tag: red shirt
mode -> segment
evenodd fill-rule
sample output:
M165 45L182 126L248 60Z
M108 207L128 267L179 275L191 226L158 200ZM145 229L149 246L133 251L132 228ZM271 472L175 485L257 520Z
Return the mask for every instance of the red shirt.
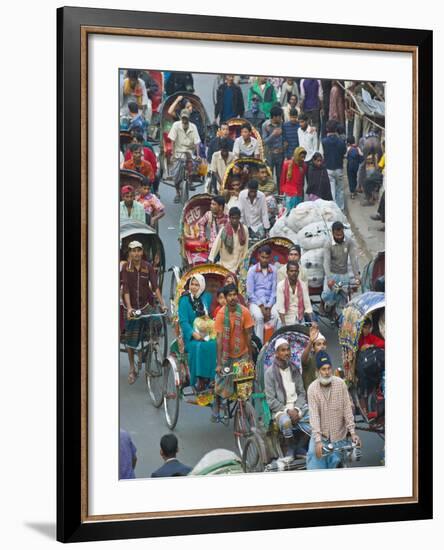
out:
M361 336L359 340L359 348L360 348L365 345L370 346L374 346L378 348L384 349L385 347L385 340L371 333L366 336Z
M123 168L131 170L138 172L147 178L150 182L154 182L154 174L153 169L151 165L147 160L141 159L141 165L136 167L132 158L124 162Z
M291 159L284 161L282 169L280 183L280 192L288 196L303 196L304 183L304 179L307 172L307 166L304 162L302 167L298 165L293 165L292 175L291 179L287 182L287 176L290 165L295 162Z
M150 163L154 173L155 175L157 171L157 160L155 155L151 149L147 147L143 147L143 159L149 162ZM132 154L131 152L128 148L125 153L125 155L124 160L127 161L132 159Z

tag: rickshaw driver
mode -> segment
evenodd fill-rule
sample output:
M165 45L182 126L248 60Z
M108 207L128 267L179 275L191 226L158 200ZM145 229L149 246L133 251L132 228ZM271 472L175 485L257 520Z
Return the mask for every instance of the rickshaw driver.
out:
M137 241L131 241L128 246L129 250L128 261L122 264L122 285L124 302L127 308L127 317L125 321L126 347L128 352L129 364L129 371L128 380L129 384L133 384L137 376L134 361L134 357L135 351L139 349L142 330L143 325L147 323L149 319L135 317L135 311L140 310L143 315L154 313L154 295L155 295L163 312L168 311L157 283L157 276L152 266L146 261L142 259L143 253L143 247L141 243ZM141 359L139 351L139 365Z
M308 388L309 417L312 430L312 435L307 456L307 469L325 469L336 468L340 460L340 453L335 450L323 457L323 446L331 443L336 450L347 442L347 434L349 433L353 442L360 447L361 441L355 430L355 425L350 396L346 384L341 378L334 376L331 359L325 351L319 351L316 355L316 364L319 374L318 378Z
M192 156L194 152L198 161L200 160L199 147L201 142L197 128L194 124L190 122L190 114L187 109L183 109L180 114L180 120L173 123L170 131L168 137L173 143L173 150L174 164L171 171L176 189L176 195L173 202L180 203L180 185L184 177L184 173L187 156Z
M306 394L300 370L290 359L291 355L291 350L289 342L285 338L281 337L275 341L275 356L273 365L265 371L265 395L274 419L287 443L287 457L293 458L295 454L305 455L306 451L302 447L301 441L298 449L294 433L297 424L303 415L302 410L306 405Z
M324 260L323 264L325 273L324 288L321 297L321 307L328 311L332 308L336 306L338 299L338 294L333 290L335 285L339 283L346 284L350 284L350 279L348 273L348 257L350 260L356 285L360 285L360 274L355 242L353 238L346 237L344 233L344 226L341 221L337 221L332 224L332 230L333 242L329 239L324 248Z

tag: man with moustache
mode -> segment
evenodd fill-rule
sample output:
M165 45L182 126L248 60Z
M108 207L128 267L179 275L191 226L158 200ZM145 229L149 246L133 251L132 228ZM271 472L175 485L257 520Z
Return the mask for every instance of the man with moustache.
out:
M307 469L327 469L336 468L341 459L341 454L336 450L347 443L348 434L350 434L352 442L360 446L361 442L355 431L355 426L350 397L345 382L340 378L333 375L332 361L326 351L319 351L316 355L316 365L318 372L318 378L309 385L308 392L309 415L312 432L307 458ZM332 444L335 450L323 457L323 447Z

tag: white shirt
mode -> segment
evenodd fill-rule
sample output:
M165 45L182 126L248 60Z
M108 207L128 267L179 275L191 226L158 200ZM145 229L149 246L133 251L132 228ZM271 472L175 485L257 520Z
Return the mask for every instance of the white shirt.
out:
M227 215L229 214L229 210L233 207L236 207L240 208L239 205L239 197L237 197L233 195L234 196L231 196L229 200L225 205L224 211Z
M318 144L317 136L317 132L312 129L309 125L305 131L300 128L298 130L299 146L303 147L307 152L305 162L309 162L316 151L317 153L317 142Z
M250 143L246 144L243 137L241 136L235 139L233 149L233 153L235 158L246 157L250 158L255 157L259 157L259 151L258 142L255 138L251 137L250 139Z
M251 227L255 233L262 225L267 231L270 227L270 224L268 216L268 211L265 193L258 190L256 197L252 203L248 195L248 188L239 192L239 207L241 211L241 220L247 227Z
M297 285L294 293L290 285L290 297L289 310L285 314L285 301L284 296L285 280L278 283L277 288L276 305L278 313L284 316L285 326L299 322L298 307L299 298L298 293L298 288ZM310 314L313 312L310 299L307 285L302 281L300 281L303 295L304 313Z
M124 95L124 80L121 84L120 93L120 112L121 116L126 116L129 114L128 107L128 103L133 102L137 103L137 98L134 94ZM140 78L138 78L138 84L140 85L142 92L142 107L145 106L147 107L146 118L148 121L151 117L151 101L148 97L145 82Z
M210 168L210 170L214 173L219 175L221 181L223 181L224 176L227 168L230 163L234 160L234 155L232 152L228 152L228 156L226 161L223 159L220 151L213 153Z
M287 265L285 264L278 269L277 276L277 281L278 283L282 281L286 278L287 274ZM299 272L298 279L308 285L308 281L307 274L305 268L300 265L299 268Z
M196 145L200 143L200 139L197 128L193 123L189 122L188 128L185 131L181 120L180 120L173 123L168 136L174 143L174 154L176 157L180 157L182 153L194 153L196 149Z
M291 368L287 368L285 369L279 369L286 394L287 398L287 402L285 406L285 410L290 409L294 409L295 407L294 405L297 399L297 394L295 384L292 379Z

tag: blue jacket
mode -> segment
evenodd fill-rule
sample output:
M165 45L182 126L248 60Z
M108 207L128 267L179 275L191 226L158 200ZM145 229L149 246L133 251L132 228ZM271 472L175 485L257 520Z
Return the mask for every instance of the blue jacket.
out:
M331 134L322 140L323 149L324 151L325 167L329 170L335 170L343 168L343 162L344 156L346 152L346 144L339 136L334 134Z
M159 469L152 473L151 477L155 478L159 477L186 476L191 470L191 468L181 463L178 459L175 458L164 463Z
M298 133L299 125L298 123L294 124L289 121L283 124L283 140L287 142L288 144L285 154L287 159L291 158L296 148L299 147L299 140Z

